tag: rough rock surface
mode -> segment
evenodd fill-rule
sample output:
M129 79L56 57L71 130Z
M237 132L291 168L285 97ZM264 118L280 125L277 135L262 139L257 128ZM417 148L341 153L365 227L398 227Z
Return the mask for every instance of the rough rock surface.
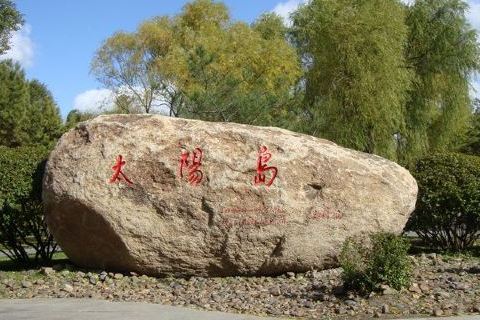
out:
M78 125L63 136L50 156L44 180L44 197L47 213L47 223L55 238L71 260L80 266L119 271L134 271L151 275L173 274L179 276L279 274L289 271L299 272L335 266L337 255L345 238L352 235L381 230L400 233L415 205L418 186L407 170L383 158L343 148L331 142L277 128L256 127L229 123L213 123L148 115L113 115L99 117ZM259 160L261 146L267 147L266 154ZM270 185L274 172L270 167L277 168L277 175ZM119 154L125 163L118 166Z

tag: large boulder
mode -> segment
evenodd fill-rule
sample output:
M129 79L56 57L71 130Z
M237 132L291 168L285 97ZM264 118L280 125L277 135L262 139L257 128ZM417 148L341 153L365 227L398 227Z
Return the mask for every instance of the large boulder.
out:
M377 156L346 149L328 141L277 128L252 126L229 123L214 123L149 115L109 115L79 124L60 139L47 164L43 195L47 213L47 223L55 238L71 260L80 266L121 271L132 271L152 275L244 275L277 274L289 271L300 272L334 266L343 241L349 236L382 230L397 233L402 231L416 202L417 184L407 170L392 162Z

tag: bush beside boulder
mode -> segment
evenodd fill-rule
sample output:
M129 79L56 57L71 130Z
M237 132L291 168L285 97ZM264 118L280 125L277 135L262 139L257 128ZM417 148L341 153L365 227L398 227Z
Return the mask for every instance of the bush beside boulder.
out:
M413 174L417 180L419 187L419 194L416 208L407 225L407 229L416 232L429 246L443 250L462 251L472 246L480 235L480 157L454 153L432 155L420 160L417 164Z
M48 231L44 222L44 215L41 197L42 180L48 151L42 147L31 147L11 148L0 146L0 153L0 251L13 260L20 262L46 262L50 261L55 250L54 238Z

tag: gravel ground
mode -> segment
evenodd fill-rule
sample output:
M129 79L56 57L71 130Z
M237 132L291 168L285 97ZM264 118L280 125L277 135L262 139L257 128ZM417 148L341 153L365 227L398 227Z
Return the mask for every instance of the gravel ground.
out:
M411 257L415 267L412 286L399 292L387 286L382 286L381 292L371 293L369 297L362 297L344 290L341 285L341 269L333 269L322 271L313 271L302 274L289 273L278 277L247 277L205 278L193 277L189 279L157 278L137 275L133 273L128 275L103 272L88 272L69 265L57 265L52 268L46 268L16 272L0 272L0 298L92 298L116 301L137 301L185 306L201 309L261 315L318 318L347 318L365 319L373 317L386 318L422 316L442 316L480 313L480 260L476 258L453 258L432 254Z

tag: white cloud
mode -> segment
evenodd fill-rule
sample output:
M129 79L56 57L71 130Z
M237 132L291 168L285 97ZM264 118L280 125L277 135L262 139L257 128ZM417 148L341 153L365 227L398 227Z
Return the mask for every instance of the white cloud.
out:
M291 24L290 15L293 12L297 9L299 5L306 2L308 0L289 0L285 2L278 3L272 11L280 16L284 19L287 24Z
M467 12L467 17L472 25L475 29L480 30L480 3L472 1L469 1L469 4L470 8L468 14Z
M91 89L77 95L74 100L73 109L76 109L82 112L98 113L112 109L113 107L114 96L112 91L108 89Z
M25 68L27 68L33 65L34 51L34 47L33 42L30 37L31 31L31 27L29 24L25 24L22 28L15 32L13 34L9 41L10 49L4 54L0 56L0 60L5 59L11 59L18 62Z
M85 112L97 114L112 110L114 107L115 98L116 94L112 90L103 88L105 89L91 89L77 95L74 100L73 109L76 109L82 112ZM152 107L151 112L153 113L168 114L169 112L165 98L160 95L152 100ZM133 94L131 90L126 87L122 87L118 93L130 96L138 102L137 97ZM136 88L137 92L141 95L141 88Z

